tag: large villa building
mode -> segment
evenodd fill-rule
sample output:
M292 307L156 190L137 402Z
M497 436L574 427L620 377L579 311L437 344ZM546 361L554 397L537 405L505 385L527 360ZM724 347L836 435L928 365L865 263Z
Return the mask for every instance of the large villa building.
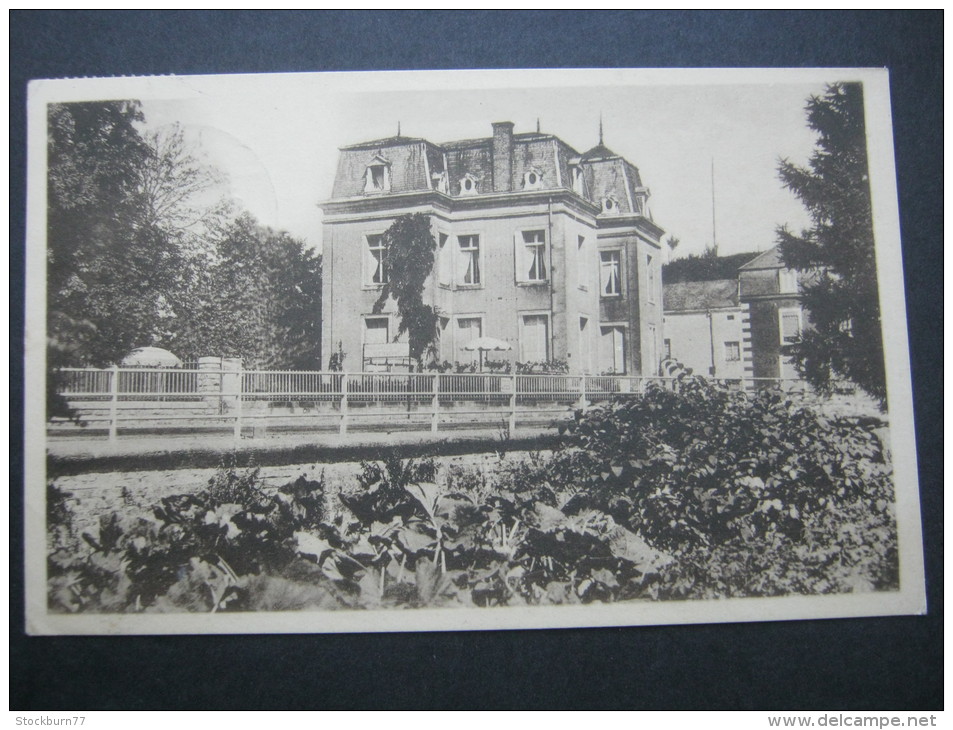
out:
M406 337L397 338L398 323L392 299L379 313L373 308L389 270L382 235L397 217L411 212L428 214L437 243L436 260L424 297L441 312L438 361L471 363L477 355L463 347L481 335L506 341L512 349L490 357L529 363L562 359L573 373L657 374L661 355L662 296L660 239L664 231L653 221L648 205L649 194L636 167L601 143L582 154L555 136L539 132L515 133L512 122L493 123L491 137L439 143L401 135L342 147L331 198L323 203L323 351L325 359L343 350L347 370L403 368L408 364Z

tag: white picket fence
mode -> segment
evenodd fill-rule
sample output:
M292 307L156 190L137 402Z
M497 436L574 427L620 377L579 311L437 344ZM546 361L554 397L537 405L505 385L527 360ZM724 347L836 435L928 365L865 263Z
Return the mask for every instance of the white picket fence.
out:
M270 432L312 430L346 434L352 431L421 430L505 429L511 436L520 427L547 426L569 417L575 408L616 398L641 396L650 380L668 384L671 379L634 376L556 375L471 373L357 373L302 371L262 371L112 367L108 369L70 368L59 370L59 392L79 415L81 426L69 418L54 418L49 425L51 433L103 433L114 441L121 431L131 433L201 432L230 431L236 439ZM733 382L734 387L749 389L757 385L753 379ZM780 387L778 380L760 384Z

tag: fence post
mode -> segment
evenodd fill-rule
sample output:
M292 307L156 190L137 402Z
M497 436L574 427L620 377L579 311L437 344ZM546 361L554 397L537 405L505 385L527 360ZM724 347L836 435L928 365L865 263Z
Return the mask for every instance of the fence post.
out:
M439 429L439 385L440 373L434 373L432 407L431 432L436 433Z
M583 373L580 377L580 397L578 403L578 409L585 409L588 404L586 398L587 389L586 388L586 375Z
M339 429L340 435L346 435L348 422L348 374L342 371L341 376L341 402L340 407L341 417Z
M512 437L516 429L517 392L518 393L518 376L515 372L513 375L513 386L510 401L510 411L508 428L510 437Z
M118 365L113 365L111 369L110 384L110 389L111 397L110 401L109 440L116 441L118 436L118 400L119 370Z
M237 395L235 403L236 411L234 430L234 439L237 441L241 439L242 433L243 399L243 373L242 364L239 363L237 374Z

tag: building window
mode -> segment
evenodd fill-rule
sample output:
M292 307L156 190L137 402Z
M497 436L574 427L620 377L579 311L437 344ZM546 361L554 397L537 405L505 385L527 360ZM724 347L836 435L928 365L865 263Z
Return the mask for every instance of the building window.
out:
M473 351L465 350L464 347L472 341L482 336L483 332L482 323L482 317L476 316L466 316L462 317L458 317L455 336L456 350L456 359L461 362L475 362L478 356L478 351Z
M447 174L443 171L432 173L431 178L433 188L438 191L444 193L448 193Z
M619 204L614 198L610 197L602 198L602 211L605 213L617 213L619 210Z
M780 323L780 343L782 346L791 344L799 338L801 333L801 313L800 309L783 309L779 311Z
M781 269L778 271L779 293L797 293L799 289L797 271L790 269Z
M625 374L626 370L625 359L625 335L623 326L601 326L600 331L599 366L601 371L607 374Z
M621 251L602 251L600 254L600 275L601 295L605 297L616 296L621 296Z
M472 175L468 174L460 180L460 195L474 195L478 192L476 179Z
M572 190L582 197L585 194L584 179L582 168L578 166L574 166L572 169Z
M522 233L525 251L526 272L525 281L547 281L546 251L545 236L544 231L529 231Z
M547 314L530 314L521 316L520 347L520 361L525 362L543 362L549 360L549 320Z
M365 279L365 283L372 286L380 286L388 282L387 251L383 235L379 234L366 235Z
M390 191L390 184L389 165L382 157L375 157L373 161L367 167L365 173L365 180L364 193L378 193Z
M668 360L672 358L671 339L665 338L663 341L663 348L664 358Z
M802 327L801 312L800 308L779 309L779 339L782 347L793 343L799 339ZM779 357L779 374L782 379L799 379L799 374L792 358L781 353Z
M458 237L460 256L459 269L460 273L459 282L467 286L475 286L481 284L480 256L479 235L466 235Z
M389 342L389 319L386 317L364 317L364 324L363 341L364 345L374 345L385 344Z
M725 362L736 362L741 360L740 343L736 341L728 341L724 343L724 358Z
M537 169L531 169L524 174L523 184L523 188L529 190L542 188L542 175Z

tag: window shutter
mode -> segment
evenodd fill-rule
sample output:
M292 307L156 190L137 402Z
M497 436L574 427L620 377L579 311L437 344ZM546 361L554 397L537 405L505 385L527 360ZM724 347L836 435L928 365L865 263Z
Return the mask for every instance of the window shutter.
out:
M528 266L526 260L526 248L523 241L522 233L518 231L514 233L514 259L515 279L517 283L523 282L527 281L527 276Z
M374 269L374 262L369 250L369 242L367 238L363 236L362 245L362 269L361 278L362 284L367 285L372 283L372 277Z
M451 259L452 246L449 241L449 237L447 234L439 234L440 240L440 244L438 252L438 281L440 285L450 287L452 278Z

